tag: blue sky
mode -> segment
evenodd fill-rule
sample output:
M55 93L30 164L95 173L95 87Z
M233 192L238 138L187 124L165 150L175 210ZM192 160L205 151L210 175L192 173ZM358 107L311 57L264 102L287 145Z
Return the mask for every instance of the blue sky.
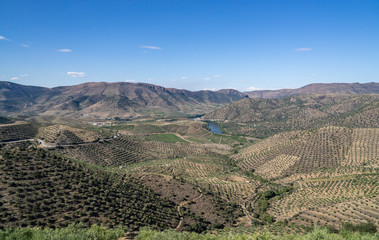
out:
M173 0L95 1L66 0L62 1L0 0L0 80L23 84L51 87L97 81L118 82L145 82L168 87L183 88L191 90L233 88L244 91L251 89L297 88L314 82L379 82L379 0L340 1L306 0L260 0L229 0Z

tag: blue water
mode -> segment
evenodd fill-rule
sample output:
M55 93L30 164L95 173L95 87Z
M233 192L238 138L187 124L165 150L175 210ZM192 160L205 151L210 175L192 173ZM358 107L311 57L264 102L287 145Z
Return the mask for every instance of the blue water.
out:
M219 125L214 123L208 123L208 127L210 128L210 131L218 134L224 134L220 129Z

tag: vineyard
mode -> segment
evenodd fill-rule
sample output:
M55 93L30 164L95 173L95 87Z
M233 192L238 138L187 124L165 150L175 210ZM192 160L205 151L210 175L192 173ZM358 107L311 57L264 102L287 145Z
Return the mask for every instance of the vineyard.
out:
M232 204L208 192L204 192L199 188L187 182L182 178L178 179L178 178L171 177L154 174L147 174L146 173L134 175L141 183L170 200L174 202L180 206L180 210L183 216L183 220L182 224L178 225L177 229L182 230L192 230L196 221L201 223L204 226L211 224L214 228L227 227L231 227L236 222L236 218L242 216L242 212L237 205Z
M123 166L135 162L139 162L148 160L154 158L149 154L144 152L144 150L138 142L127 141L127 140L116 139L107 141L70 146L66 147L58 147L53 151L62 155L72 158L77 159L94 164L102 166Z
M315 224L337 228L341 228L341 222L351 222L355 224L358 224L362 222L371 222L377 225L379 224L379 218L378 209L379 199L376 197L370 197L368 198L364 198L357 200L352 201L348 201L330 206L326 207L317 207L317 208L304 211L291 218L290 217L290 221L296 224L307 225L311 225Z
M38 127L32 124L31 124L24 122L15 122L17 123L9 124L0 124L0 142L7 141L12 141L25 139L29 139L33 138L37 135L38 131Z
M237 135L246 135L263 138L285 131L303 130L313 128L320 128L329 125L345 127L364 128L379 128L379 117L377 113L379 108L379 102L378 95L308 95L287 97L275 99L243 99L208 114L203 117L207 120L218 121L223 129L230 134Z
M201 189L203 193L216 197L222 201L230 203L235 206L247 216L238 218L238 224L244 224L251 225L251 219L253 219L253 213L255 210L255 203L264 192L278 187L276 185L264 181L244 174L238 171L228 163L229 159L221 156L209 157L195 156L181 158L151 161L148 163L141 163L130 166L127 170L132 173L159 174L167 177L172 176L180 179Z
M140 227L147 226L161 230L169 228L193 232L214 231L238 226L248 233L256 229L281 233L301 233L315 225L327 226L332 229L341 229L344 223L360 224L368 222L379 226L379 173L379 129L373 125L376 121L376 97L366 96L372 102L366 106L361 99L344 98L346 106L337 103L337 99L311 99L315 105L324 102L330 106L304 110L301 114L309 116L308 120L299 119L291 123L291 118L281 121L295 125L305 121L318 119L335 111L346 115L342 118L332 117L341 126L327 125L309 129L288 131L292 127L272 129L267 139L259 139L259 134L251 137L211 133L206 123L185 119L142 120L121 122L102 126L92 125L37 124L24 121L15 121L0 125L0 228L38 226L56 228L66 227L72 223L81 223L87 226L98 224L114 229L119 225L125 226L129 231L137 231ZM253 103L263 109L273 104L263 101ZM255 124L247 122L237 125L249 128ZM294 98L295 104L301 104L300 98ZM347 116L347 110L356 111ZM268 129L275 125L264 125Z
M172 143L149 141L139 141L126 136L116 136L112 139L99 142L76 145L57 147L54 152L70 157L102 166L113 166L126 167L129 163L144 162L154 159L177 158L188 156L216 156L229 153L231 149L227 146L219 144L206 144Z
M37 137L49 143L62 144L70 144L77 143L92 142L97 140L103 137L98 133L77 128L75 128L63 125L50 125L52 126L41 127L39 128Z
M82 222L89 226L95 223L111 227L122 224L132 229L147 225L152 225L162 229L175 226L179 218L175 208L175 204L158 196L158 195L132 180L121 175L110 174L100 169L88 168L85 164L57 156L41 149L36 149L32 146L27 144L18 145L3 145L1 149L0 174L1 213L0 224L1 228L21 226L39 226L62 227L74 222Z
M358 166L367 168L371 167L373 168L377 167L378 161L379 133L378 129L356 129L337 127L325 127L320 129L282 133L269 138L242 150L237 154L231 156L243 170L252 171L263 177L275 179L307 172L311 169L315 171L337 168L345 166L350 167Z
M323 207L329 207L353 200L369 198L375 197L378 193L378 188L377 183L379 179L377 175L351 175L349 176L344 176L316 179L309 179L297 182L295 186L295 191L290 195L277 201L272 208L272 212L277 218L282 220L287 219L292 219L297 215L308 210ZM355 218L355 220L365 220L365 218ZM348 219L340 219L340 221L347 221Z

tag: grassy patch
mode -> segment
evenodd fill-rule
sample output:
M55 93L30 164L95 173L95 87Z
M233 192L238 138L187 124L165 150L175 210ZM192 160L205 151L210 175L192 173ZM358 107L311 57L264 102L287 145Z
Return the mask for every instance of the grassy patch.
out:
M320 239L341 240L355 240L362 239L373 240L378 238L378 234L351 232L331 233L325 228L316 228L311 232L305 235L285 234L276 235L272 233L265 231L260 231L252 233L234 233L226 232L221 234L217 234L203 233L201 234L193 232L179 232L172 230L167 230L163 232L155 231L147 228L143 228L139 233L136 239L141 240L155 240L162 239L170 240L179 239L183 240L185 239L192 240L190 239L213 240L238 240L242 239L261 240L308 240Z
M214 133L205 137L207 138L207 139L214 143L229 144L244 143L248 142L247 141L245 137L236 136L232 136L221 134Z
M143 124L144 125L140 124L142 125L136 125L135 128L135 132L138 133L164 133L165 131L165 130L158 126L154 125L146 124L147 125Z
M0 231L0 239L9 240L13 239L24 240L67 240L86 239L109 240L115 240L123 236L124 232L122 228L106 229L102 226L93 225L89 228L84 228L79 224L77 225L72 225L65 228L56 228L58 229L44 228L44 229L36 227L37 228L30 228L8 229L4 231Z

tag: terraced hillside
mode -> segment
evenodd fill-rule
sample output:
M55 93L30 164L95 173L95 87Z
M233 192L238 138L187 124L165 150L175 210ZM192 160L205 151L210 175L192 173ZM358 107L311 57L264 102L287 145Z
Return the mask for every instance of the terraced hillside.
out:
M38 132L38 128L35 124L31 124L27 122L14 122L16 123L4 124L0 124L0 142L7 141L13 141L26 139L30 139L34 138L37 134Z
M151 175L158 174L167 178L180 179L202 190L203 193L217 198L222 200L219 204L226 202L231 204L232 208L239 209L244 214L239 216L237 223L250 226L252 221L265 222L268 215L262 213L262 216L254 214L260 210L254 206L260 200L266 191L283 188L279 185L268 182L253 176L247 175L232 166L229 159L224 156L216 156L212 157L200 156L191 156L173 159L167 159L150 161L146 163L133 164L126 168L127 172L138 173L143 173L147 175Z
M342 222L351 221L355 223L369 221L378 224L379 208L377 204L379 174L378 170L379 162L379 128L358 128L334 127L325 127L319 129L288 132L275 135L256 144L241 150L238 154L234 154L232 157L240 168L255 173L262 177L274 180L278 183L286 185L293 185L294 189L293 193L273 202L268 212L279 220L297 224L309 225L318 224L339 228Z
M351 127L368 127L379 128L379 95L375 94L373 95L309 95L288 97L276 99L245 99L241 100L217 110L204 116L204 119L208 120L219 121L224 130L229 133L237 135L242 134L261 138L273 135L280 132L316 128L328 125Z
M73 144L96 141L107 136L100 132L88 131L83 129L70 127L65 125L57 125L43 126L34 122L16 121L16 122L5 124L0 124L0 142L15 141L19 140L36 139L40 139L47 143L51 145L62 145Z
M343 222L359 223L369 221L378 225L379 137L379 128L364 128L329 126L314 129L283 132L262 140L240 136L211 133L205 123L186 119L165 119L160 121L144 120L116 123L103 126L87 124L82 128L63 125L39 125L22 122L1 125L0 129L9 129L3 132L0 162L0 183L1 205L0 226L65 226L72 222L98 223L111 227L121 224L133 229L148 225L158 229L171 228L200 232L206 230L243 225L248 226L260 226L266 229L274 228L273 222L281 221L286 230L291 231L291 224L312 226L316 224L339 228ZM23 139L26 141L9 143L5 139ZM45 143L28 141L32 137ZM374 105L364 107L366 113ZM12 132L17 138L6 137ZM360 115L350 114L350 118ZM15 127L17 131L9 131Z
M101 134L91 131L87 131L85 130L64 125L49 125L51 126L39 127L37 137L47 142L48 143L60 145L69 144L89 142L93 142L102 138Z
M225 149L224 145L212 144L201 145L203 144L173 142L175 143L151 141L137 141L121 135L108 140L94 143L90 143L60 147L53 150L54 152L73 158L96 164L102 166L113 166L124 167L131 163L144 162L154 159L158 159L175 158L189 156L216 156L223 153L228 153L229 148Z
M347 175L333 178L315 179L311 178L305 181L298 181L295 185L296 189L293 194L274 203L272 207L269 211L280 220L286 220L292 223L306 225L311 225L316 224L321 225L325 225L337 228L341 228L341 222L350 222L357 223L369 221L379 225L378 192L378 184L379 178L377 174L362 175Z
M0 174L0 206L1 210L0 227L33 226L49 226L53 227L64 226L74 222L83 222L89 226L95 223L110 227L122 224L133 229L143 226L148 225L163 229L169 227L175 227L179 220L179 216L174 203L160 197L155 193L139 184L132 179L121 175L109 173L97 168L91 168L82 163L57 156L44 150L35 148L27 142L20 144L13 144L1 145Z

